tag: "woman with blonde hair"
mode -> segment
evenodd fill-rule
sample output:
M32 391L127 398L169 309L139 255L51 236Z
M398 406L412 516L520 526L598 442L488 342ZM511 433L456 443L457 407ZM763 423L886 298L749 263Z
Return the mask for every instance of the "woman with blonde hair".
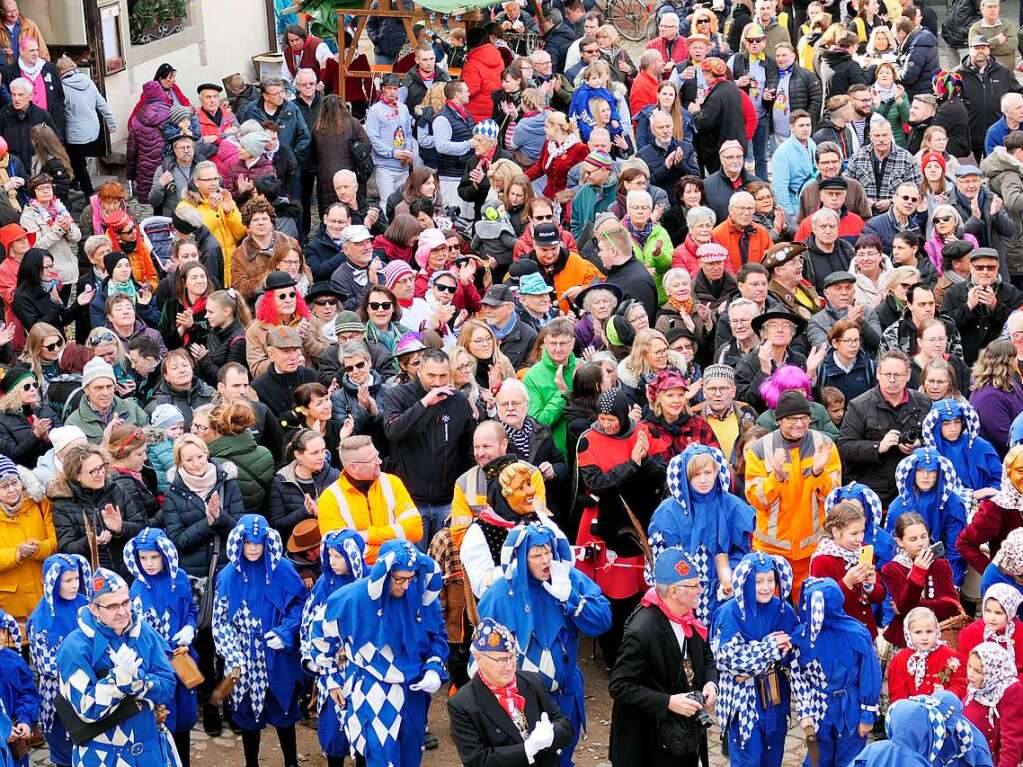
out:
M446 82L436 82L428 88L422 101L415 107L414 122L414 133L419 147L420 157L427 167L436 169L439 161L433 131L433 120L444 108L447 102L445 95Z
M957 372L953 364L946 359L934 358L926 362L920 370L919 377L919 391L927 396L932 403L945 399L954 399L958 401L965 401L957 382Z
M707 56L722 58L727 58L731 51L728 45L727 40L720 30L717 15L708 7L698 7L692 14L690 18L690 26L691 34L703 35L709 38L712 46Z
M487 418L494 418L497 414L497 410L495 396L489 388L481 387L475 378L475 373L478 366L478 361L465 347L457 345L448 351L451 369L451 385L457 390L465 394L468 400L473 420L479 422Z
M683 112L679 91L674 83L665 81L658 85L656 95L656 103L648 105L638 112L635 118L636 128L636 146L638 150L653 142L654 138L650 128L650 117L654 110L666 112L672 117L673 129L672 136L681 142L685 137Z
M612 24L605 24L598 28L595 34L595 38L600 49L600 55L608 64L610 68L610 76L615 82L627 85L636 74L638 70L628 53L620 44L621 36L617 29Z
M493 162L488 169L487 174L490 184L490 190L487 197L487 203L500 202L507 187L515 177L521 174L521 168L511 160L503 158Z
M864 54L856 57L864 68L878 65L882 63L895 63L897 56L897 42L891 28L883 24L875 27L871 30Z
M531 182L546 177L543 196L553 200L568 187L568 172L585 158L589 152L589 148L581 139L574 123L562 112L553 111L547 113L544 122L545 139L538 161L524 172Z
M487 323L477 319L470 319L464 323L458 337L457 346L466 349L476 362L474 377L481 389L495 392L503 380L516 375L514 367L508 357L500 351L498 340L493 330Z
M670 351L668 342L664 334L656 329L647 328L637 332L630 353L619 363L617 372L619 381L632 403L645 407L647 403L646 387L662 369L673 369L684 375L686 371L686 361L677 353Z
M19 360L33 369L45 395L51 381L64 373L80 374L84 365L93 355L90 350L76 343L67 343L61 331L55 326L41 322L36 324L27 332L25 348Z
M210 413L209 424L210 431L215 435L208 443L210 458L223 467L229 474L233 473L238 483L246 512L264 514L268 490L275 471L275 460L269 449L256 443L252 428L256 422L253 408L247 401L237 400L233 402L216 405Z
M975 408L980 419L980 435L992 443L1000 456L1004 456L1008 448L1010 425L1023 410L1023 385L1019 380L1017 357L1013 344L1008 341L994 341L982 350L972 370L970 404Z

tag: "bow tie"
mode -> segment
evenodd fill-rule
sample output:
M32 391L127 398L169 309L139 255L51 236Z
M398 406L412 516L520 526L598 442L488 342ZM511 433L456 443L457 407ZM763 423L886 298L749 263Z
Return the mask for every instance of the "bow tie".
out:
M750 63L758 61L762 62L766 62L766 53L762 53L760 54L750 54Z

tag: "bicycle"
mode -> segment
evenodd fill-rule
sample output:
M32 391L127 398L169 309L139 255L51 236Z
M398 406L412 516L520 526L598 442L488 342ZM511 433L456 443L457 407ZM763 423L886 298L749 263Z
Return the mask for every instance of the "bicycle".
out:
M604 6L603 10L606 21L614 26L625 39L635 42L647 39L647 24L651 11L650 5L642 0L604 0Z

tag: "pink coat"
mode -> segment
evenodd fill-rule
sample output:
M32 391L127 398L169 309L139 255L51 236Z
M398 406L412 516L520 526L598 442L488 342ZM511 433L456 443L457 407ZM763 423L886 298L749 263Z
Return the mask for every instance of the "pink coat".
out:
M133 180L136 186L136 195L138 199L144 200L148 198L155 172L162 159L165 142L161 127L170 119L170 108L167 104L160 83L151 80L143 86L142 104L129 121L127 154L129 179Z

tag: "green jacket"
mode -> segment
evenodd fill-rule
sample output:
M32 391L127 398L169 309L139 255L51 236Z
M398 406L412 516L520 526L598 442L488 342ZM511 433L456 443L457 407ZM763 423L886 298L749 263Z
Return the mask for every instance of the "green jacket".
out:
M904 94L899 98L882 101L881 106L875 107L873 111L886 119L891 125L895 144L901 148L906 149L908 137L903 126L909 122L910 98Z
M617 200L617 178L613 173L606 184L599 188L586 183L580 184L572 200L570 229L580 247L585 244L583 235L593 224L597 215L607 210Z
M545 350L540 360L528 369L523 379L529 398L528 414L540 423L549 426L552 431L554 441L561 454L566 456L566 424L563 413L567 400L567 395L562 394L555 383L557 368ZM563 375L567 389L571 392L573 379L577 364L577 359L573 353L566 364Z
M83 432L90 443L98 444L102 441L104 429L110 420L104 421L88 402L88 398L83 394L78 407L65 421L66 426L78 426ZM149 426L149 420L143 409L133 400L122 399L115 396L111 416L115 414L121 417L127 424L139 427Z
M210 458L220 465L230 462L237 468L237 482L246 512L264 515L267 495L276 468L273 456L267 448L257 444L252 433L246 430L240 434L219 437L209 444Z
M666 301L666 295L663 285L663 276L671 267L674 249L670 236L663 226L655 223L642 250L634 238L633 243L634 256L649 269L655 269L654 277L658 294L658 306L664 305ZM654 255L658 243L661 243L661 251L659 255Z

